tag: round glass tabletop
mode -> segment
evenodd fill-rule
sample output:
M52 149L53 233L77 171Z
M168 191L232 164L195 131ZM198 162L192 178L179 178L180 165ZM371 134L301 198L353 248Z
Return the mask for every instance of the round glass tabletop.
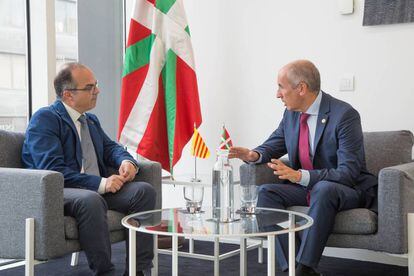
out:
M247 215L236 213L234 222L220 222L213 218L213 211L211 207L204 207L200 213L191 214L184 208L173 208L154 210L128 215L122 219L122 223L125 227L140 232L152 234L173 236L194 237L210 236L213 237L244 237L276 235L303 230L309 227L313 224L313 219L307 215L302 213L291 211L278 209L264 208L256 208L256 213Z

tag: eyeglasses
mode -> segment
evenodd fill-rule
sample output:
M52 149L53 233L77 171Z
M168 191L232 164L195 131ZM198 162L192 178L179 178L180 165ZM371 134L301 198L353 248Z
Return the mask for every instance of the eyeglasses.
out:
M96 81L95 84L88 84L83 88L73 88L67 89L65 90L72 91L89 91L87 92L92 93L96 92L96 91L99 87L98 81Z

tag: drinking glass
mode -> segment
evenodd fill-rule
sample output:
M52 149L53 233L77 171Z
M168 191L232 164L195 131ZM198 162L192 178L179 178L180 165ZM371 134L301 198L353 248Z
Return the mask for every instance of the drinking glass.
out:
M184 186L183 190L184 194L184 198L186 202L186 207L188 212L191 213L199 213L201 210L204 192L204 187L200 185L192 185L188 186Z
M241 208L241 212L244 213L250 214L254 214L257 202L258 196L258 186L254 185L242 185L240 186L241 190L240 192Z
M253 214L241 214L241 226L245 234L246 233L256 233L259 231L258 222L256 216Z

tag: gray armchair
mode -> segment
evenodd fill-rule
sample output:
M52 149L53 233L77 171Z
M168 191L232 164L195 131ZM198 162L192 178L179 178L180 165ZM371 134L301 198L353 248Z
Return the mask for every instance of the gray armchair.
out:
M22 146L24 139L24 134L4 131L0 130L0 258L20 259L25 257L25 218L34 218L35 223L34 228L34 258L38 260L46 260L82 250L78 241L77 225L74 218L64 216L63 205L63 175L57 172L44 170L30 170L22 168L21 157ZM161 208L161 167L159 163L153 162L139 162L140 171L135 180L145 181L153 185L157 193L157 200L155 208ZM120 221L124 214L108 210L108 220L111 242L117 242L125 239L126 231Z
M413 134L409 131L387 131L385 132L370 132L364 133L364 141L367 167L370 172L378 176L378 213L368 209L361 208L344 211L337 214L334 229L328 241L328 246L346 248L355 248L372 250L398 254L408 253L407 232L407 214L414 212L414 162L412 162ZM279 181L266 164L256 165L243 164L240 169L240 175L241 183L254 183L258 185L269 183L275 183ZM307 207L295 206L291 208L297 211L307 212Z

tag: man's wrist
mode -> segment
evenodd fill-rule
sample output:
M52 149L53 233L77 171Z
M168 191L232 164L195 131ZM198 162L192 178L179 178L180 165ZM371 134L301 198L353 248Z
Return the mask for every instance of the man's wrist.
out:
M131 163L134 167L135 169L135 174L139 173L138 172L138 167L136 163L128 159L124 159L126 160L123 160L121 164L125 162Z
M250 158L249 162L255 162L260 158L260 154L258 152L254 151L251 150L249 153L250 157L249 160Z
M301 170L297 170L296 173L297 174L296 181L294 182L299 183L302 179L302 174Z

